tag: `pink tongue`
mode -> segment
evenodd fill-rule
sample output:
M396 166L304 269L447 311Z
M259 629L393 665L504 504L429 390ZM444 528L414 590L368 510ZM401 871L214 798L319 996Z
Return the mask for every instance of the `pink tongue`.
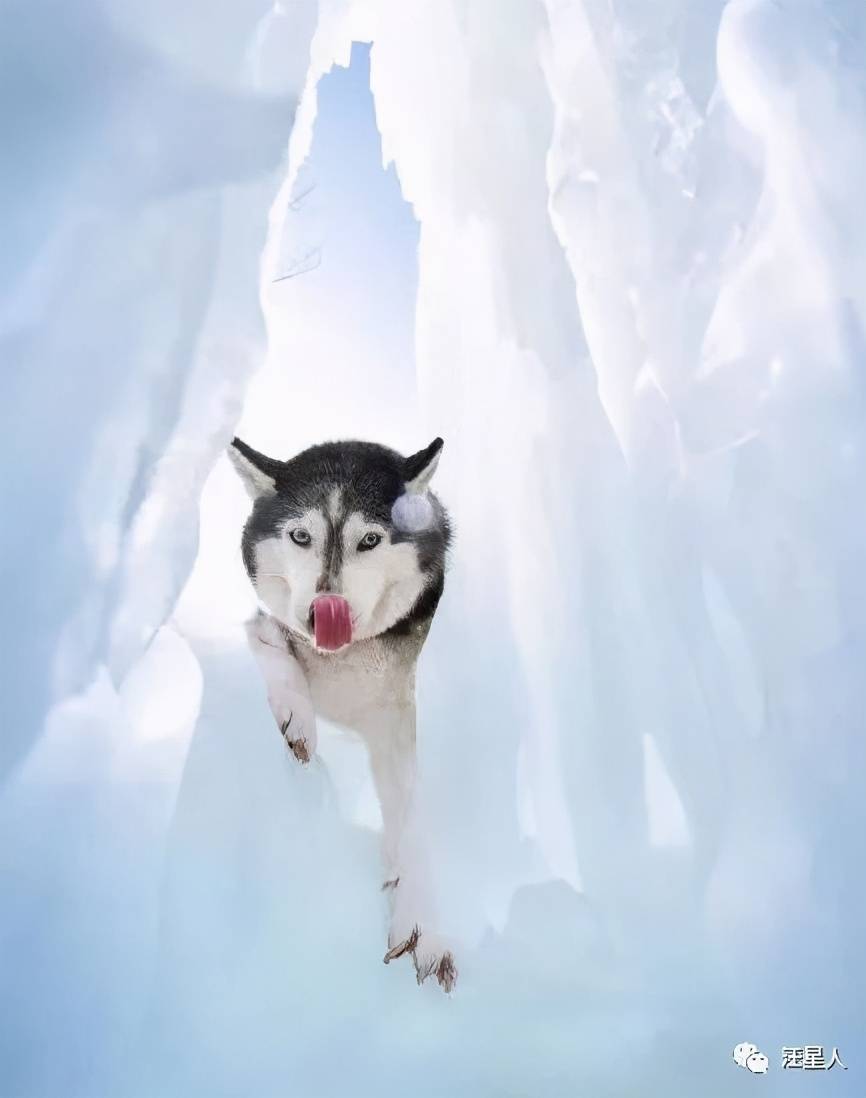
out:
M349 603L343 597L336 595L322 595L314 599L312 605L314 620L316 647L327 650L336 650L352 641L352 627Z

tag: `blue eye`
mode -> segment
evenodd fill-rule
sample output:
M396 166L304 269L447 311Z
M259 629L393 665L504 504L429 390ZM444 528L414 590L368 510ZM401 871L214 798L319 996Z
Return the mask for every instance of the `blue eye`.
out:
M380 534L370 531L361 540L358 545L358 550L363 551L370 550L376 547L382 540L382 536Z
M289 535L292 541L297 545L303 547L309 546L311 542L311 537L308 531L302 528L297 528L290 531Z

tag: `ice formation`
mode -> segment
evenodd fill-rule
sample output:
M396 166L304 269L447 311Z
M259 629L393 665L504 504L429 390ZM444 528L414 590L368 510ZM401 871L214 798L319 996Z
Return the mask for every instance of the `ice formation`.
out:
M0 1034L0 1089L11 1095L264 1095L725 1094L738 1082L730 1051L748 1035L769 1059L765 1092L786 1090L776 1051L797 1040L839 1047L850 1070L827 1080L835 1093L854 1093L866 1050L857 1021L864 978L866 550L863 369L866 310L866 11L854 0L412 0L309 0L296 4L68 4L8 5L2 44L6 219L0 324L5 369L2 557L7 601L0 818L4 1016ZM210 471L201 539L209 539L208 498L244 513L215 460L233 433L253 371L281 323L273 279L314 265L294 199L315 131L317 86L335 64L347 65L353 41L371 41L371 85L382 149L419 224L418 277L410 416L381 441L409 449L440 433L447 443L436 487L456 518L455 561L419 682L425 811L438 838L433 873L445 930L462 943L462 986L451 1000L378 963L384 914L367 884L376 849L365 792L337 760L302 771L286 756L236 628L249 597L231 570L236 548L217 546L183 591L197 551L196 503ZM303 361L284 363L286 392L306 383ZM329 386L352 385L353 362L340 359Z

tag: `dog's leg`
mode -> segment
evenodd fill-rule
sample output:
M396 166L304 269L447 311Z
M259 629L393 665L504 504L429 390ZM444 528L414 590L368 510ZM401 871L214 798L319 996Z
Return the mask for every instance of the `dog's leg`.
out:
M412 957L419 983L434 974L445 991L452 991L457 975L453 954L433 930L433 906L429 888L424 850L412 815L416 770L414 706L407 706L379 715L376 728L365 736L370 754L371 766L383 817L383 857L386 877L384 887L388 894L391 915L386 963L408 953Z
M317 739L315 717L308 685L304 671L289 649L285 636L274 619L260 612L246 625L249 644L265 679L269 704L281 733L294 756L302 763L307 763L316 750Z

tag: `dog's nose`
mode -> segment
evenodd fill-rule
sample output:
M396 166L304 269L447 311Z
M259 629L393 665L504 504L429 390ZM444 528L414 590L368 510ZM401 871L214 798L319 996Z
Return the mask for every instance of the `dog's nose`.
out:
M338 593L340 585L339 576L330 570L326 570L317 578L315 589L318 594Z

